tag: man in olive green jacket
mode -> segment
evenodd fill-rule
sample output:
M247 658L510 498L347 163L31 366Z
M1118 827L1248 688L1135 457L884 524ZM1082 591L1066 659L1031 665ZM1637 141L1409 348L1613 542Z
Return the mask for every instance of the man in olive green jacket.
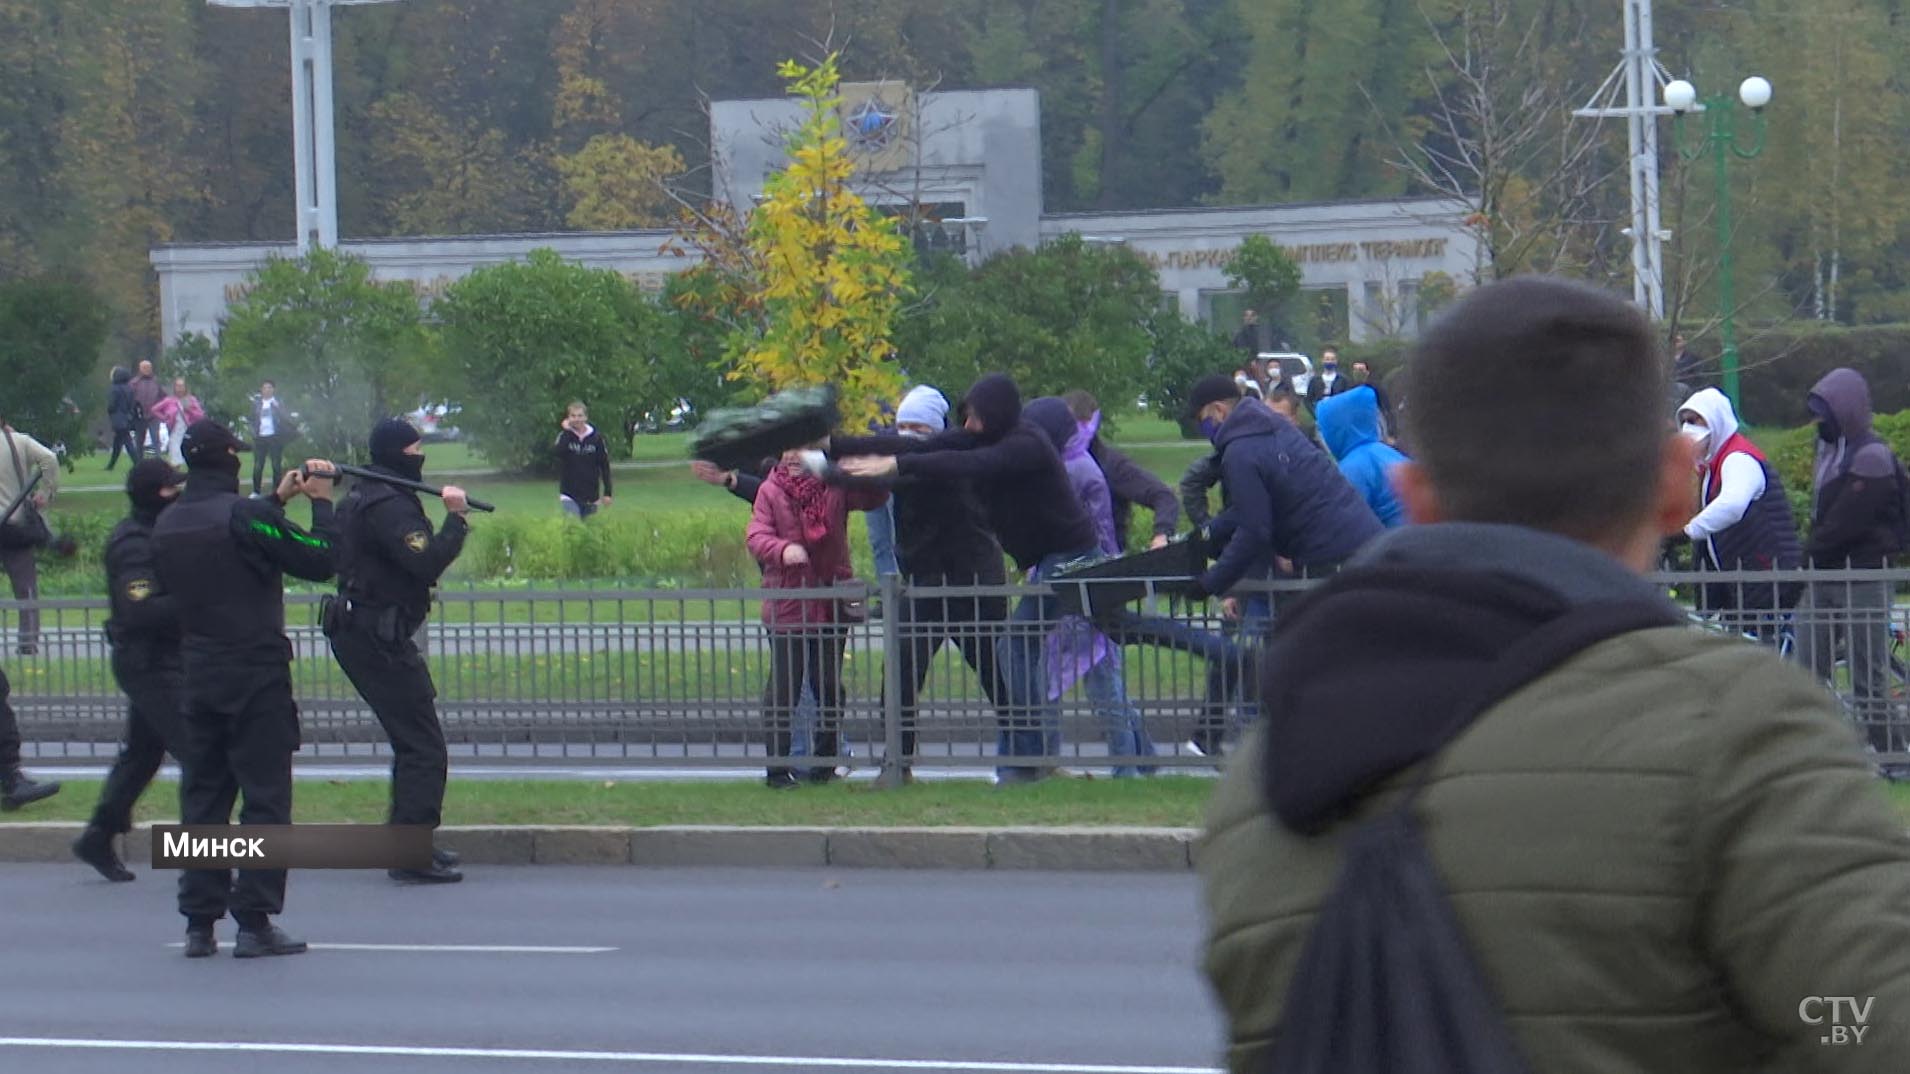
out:
M1662 413L1667 384L1649 324L1627 303L1576 284L1526 277L1475 291L1425 336L1411 360L1411 434L1418 454L1395 478L1414 524L1373 543L1331 587L1290 614L1263 658L1265 718L1242 746L1214 798L1198 854L1212 924L1205 965L1230 1027L1229 1066L1242 1074L1266 1071L1302 948L1336 880L1341 842L1353 824L1395 803L1428 761L1431 780L1413 812L1477 961L1533 1074L1738 1074L1749 1071L1891 1072L1910 1071L1910 841L1831 696L1756 646L1678 625L1638 630L1593 645L1501 699L1474 694L1491 659L1548 617L1613 601L1678 613L1645 579L1661 537L1683 526L1693 455ZM1478 711L1455 739L1440 728Z

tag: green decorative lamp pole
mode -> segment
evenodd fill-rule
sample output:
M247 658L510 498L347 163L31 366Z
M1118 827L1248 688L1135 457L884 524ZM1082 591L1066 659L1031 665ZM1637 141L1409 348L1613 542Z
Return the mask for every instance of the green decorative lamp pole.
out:
M1747 161L1759 155L1765 146L1766 124L1763 110L1772 98L1772 86L1765 78L1753 76L1742 83L1736 99L1753 112L1751 145L1739 145L1733 98L1723 93L1700 101L1696 87L1690 81L1678 80L1665 85L1664 102L1675 114L1674 125L1680 152L1686 161L1695 163L1709 152L1715 163L1719 252L1723 390L1735 409L1740 406L1739 359L1734 322L1735 307L1729 179L1726 167L1730 155ZM1693 112L1701 113L1706 123L1702 140L1687 145L1685 119Z

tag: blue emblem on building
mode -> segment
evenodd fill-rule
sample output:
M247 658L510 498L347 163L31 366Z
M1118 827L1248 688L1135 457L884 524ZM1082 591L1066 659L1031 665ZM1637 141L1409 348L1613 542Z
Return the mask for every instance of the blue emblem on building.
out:
M880 152L891 147L898 128L898 116L895 112L888 110L878 98L871 96L860 103L847 117L847 128L853 147L866 152Z

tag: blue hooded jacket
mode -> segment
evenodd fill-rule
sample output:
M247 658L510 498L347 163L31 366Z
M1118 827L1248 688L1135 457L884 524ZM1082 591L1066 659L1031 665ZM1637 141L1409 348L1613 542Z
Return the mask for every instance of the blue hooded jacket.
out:
M1391 484L1389 473L1394 466L1407 460L1405 455L1382 441L1379 434L1380 412L1377 394L1369 385L1323 400L1316 409L1317 424L1323 440L1338 462L1342 472L1387 529L1405 526L1404 510Z

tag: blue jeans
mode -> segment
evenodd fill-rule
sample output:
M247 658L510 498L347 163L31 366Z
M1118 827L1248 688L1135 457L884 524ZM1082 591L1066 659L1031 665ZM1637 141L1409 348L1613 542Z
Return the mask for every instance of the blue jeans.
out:
M1188 653L1202 658L1208 665L1206 689L1195 742L1205 753L1217 750L1228 720L1230 704L1244 704L1251 695L1249 651L1244 640L1218 634L1181 621L1142 615L1125 608L1095 617L1094 624L1119 645L1146 645Z
M1123 653L1116 647L1107 659L1091 668L1082 680L1083 689L1103 727L1111 756L1154 756L1155 747L1145 728L1142 714L1129 700L1125 685ZM1154 769L1131 766L1115 766L1113 773L1116 779L1152 773Z
M892 575L900 573L895 543L895 526L892 501L878 508L864 512L872 554L878 575Z
M1046 628L1059 618L1059 600L1051 595L1021 597L1010 616L1008 634L999 641L999 665L1008 700L1009 714L999 722L997 753L1000 757L1048 755L1059 749L1059 706L1047 698L1046 677L1042 657ZM1099 553L1093 548L1047 556L1036 565L1034 579L1039 582L1066 563ZM1040 774L1040 769L1023 766L997 766L997 776L1004 779L1026 778Z

